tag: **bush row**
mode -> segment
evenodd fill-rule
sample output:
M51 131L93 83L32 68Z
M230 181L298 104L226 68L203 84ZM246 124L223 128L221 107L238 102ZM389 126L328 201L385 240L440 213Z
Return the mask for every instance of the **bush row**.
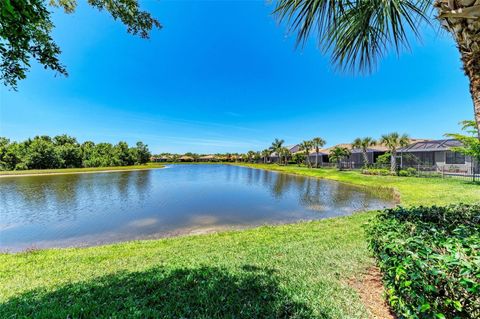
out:
M370 246L383 273L389 302L396 313L402 318L480 318L480 205L453 205L445 207L421 207L405 208L399 207L382 211L367 228Z

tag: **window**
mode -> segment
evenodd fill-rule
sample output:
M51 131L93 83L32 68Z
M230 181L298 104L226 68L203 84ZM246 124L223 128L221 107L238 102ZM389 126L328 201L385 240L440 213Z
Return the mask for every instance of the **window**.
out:
M446 153L446 164L465 164L465 155L460 153L448 151Z

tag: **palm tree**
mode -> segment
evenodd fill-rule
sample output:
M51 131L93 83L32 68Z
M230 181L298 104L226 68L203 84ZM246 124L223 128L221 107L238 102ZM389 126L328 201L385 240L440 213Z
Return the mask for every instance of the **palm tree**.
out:
M303 141L300 145L299 149L305 153L307 166L310 168L311 166L309 155L311 150L313 146L312 141Z
M442 26L453 36L460 53L464 71L469 79L479 140L480 138L480 8L478 1L468 0L392 0L386 1L362 0L278 0L274 10L279 22L287 22L289 31L297 33L297 44L305 43L312 32L317 32L316 36L323 51L332 53L332 62L342 69L358 70L364 72L371 72L378 59L383 56L388 49L393 48L397 53L404 48L409 48L409 42L408 35L413 35L418 38L420 34L420 29L423 23L430 23L433 16L431 12L432 4L437 10L437 18Z
M251 150L249 151L248 151L246 155L247 159L249 162L253 162L255 159L256 152Z
M267 160L271 153L271 151L272 150L266 149L261 152L261 156L263 157L263 161L266 165L267 161Z
M279 163L281 163L281 160L283 156L285 160L285 165L288 165L288 157L289 157L291 153L289 149L285 147L281 147L279 150Z
M279 164L281 161L281 157L280 159L279 151L282 147L284 143L284 140L282 139L275 138L275 139L272 143L270 149L271 151L276 153L279 158Z
M318 168L318 158L319 148L324 146L326 143L327 142L323 139L319 137L316 137L312 139L312 143L314 148L315 148L316 153L315 158L315 167Z
M404 147L408 145L410 141L408 135L406 134L401 135L395 132L383 135L382 135L379 141L379 143L384 145L388 148L391 155L391 165L390 170L392 174L395 174L397 169L396 160L397 149L400 147Z
M341 160L347 157L351 154L349 149L345 147L341 147L337 146L330 150L330 152L329 157L330 161L338 163L337 164L337 168L340 170L342 169L341 164Z
M374 146L377 144L375 140L373 138L369 137L365 137L363 138L357 138L353 141L352 146L354 148L360 149L362 151L364 163L364 166L367 166L369 162L368 157L368 149L370 146Z

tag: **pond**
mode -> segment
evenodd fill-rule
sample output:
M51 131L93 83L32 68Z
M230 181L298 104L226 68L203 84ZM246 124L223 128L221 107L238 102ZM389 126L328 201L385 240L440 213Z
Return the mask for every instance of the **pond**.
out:
M0 251L17 251L34 248L85 246L130 240L156 238L176 235L201 233L227 229L237 229L266 224L288 223L304 220L312 220L352 214L353 212L377 209L393 205L390 201L378 197L361 188L332 181L302 177L255 169L226 165L172 165L162 169L124 172L0 178Z

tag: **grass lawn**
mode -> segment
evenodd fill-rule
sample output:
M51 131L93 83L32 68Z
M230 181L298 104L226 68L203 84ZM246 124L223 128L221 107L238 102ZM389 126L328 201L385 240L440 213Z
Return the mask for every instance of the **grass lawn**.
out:
M79 168L48 169L29 170L9 171L0 171L0 176L8 176L31 175L46 175L82 173L103 172L115 171L136 170L159 168L165 167L163 164L155 163L148 163L144 165L121 166L109 167L101 167Z
M98 247L71 249L57 249L0 255L0 314L4 317L31 317L46 318L87 317L235 318L368 318L369 314L356 291L350 285L352 278L358 278L374 263L367 249L363 226L375 213L367 212L339 218L280 226L272 226L240 231L148 241L131 242ZM455 202L474 202L480 200L480 186L459 181L407 178L364 176L354 172L337 172L333 170L311 170L304 168L270 165L266 168L293 173L334 179L367 186L396 188L403 204L443 204ZM252 165L259 168L263 165Z

